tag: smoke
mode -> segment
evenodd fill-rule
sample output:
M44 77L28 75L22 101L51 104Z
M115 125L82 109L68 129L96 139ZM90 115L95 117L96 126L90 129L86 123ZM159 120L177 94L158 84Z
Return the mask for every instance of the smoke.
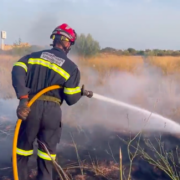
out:
M1 99L0 102L0 142L1 144L0 149L2 153L0 155L0 168L7 167L7 164L11 161L12 143L13 136L15 125L16 119L17 121L16 114L16 110L18 102L18 100L14 99L5 99L7 100Z
M163 74L161 69L149 64L147 61L144 61L143 66L140 66L135 73L112 70L110 74L107 76L103 73L97 71L95 66L90 66L70 54L70 58L78 65L81 72L81 85L84 84L86 89L91 90L95 93L105 96L149 110L151 112L157 113L178 122L180 115L178 111L179 103L179 90L178 77L176 74L166 75ZM130 109L121 107L95 99L90 99L83 96L80 101L75 105L69 107L64 103L62 107L63 111L63 122L73 125L82 126L87 126L102 125L102 126L123 131L128 129L132 131L142 130L142 128L153 130L165 129L170 131L173 128L167 122L161 121L157 118L150 118L142 113L137 112ZM0 113L12 120L15 119L15 110L18 102L15 98L10 100L0 100L0 106L2 106ZM1 82L1 97L6 96L6 93L13 92L14 91L10 84L10 73L7 78L9 82L4 84L7 86L3 86L4 81Z
M102 95L137 106L150 111L150 112L157 113L178 122L179 116L178 112L179 100L179 86L177 76L176 74L170 75L163 75L162 71L156 67L154 67L145 61L143 66L137 70L138 72L133 74L126 72L112 72L109 76L105 78L104 84L99 84L100 79L104 77L97 73L93 67L86 67L76 60L75 61L79 66L82 75L82 79L81 83L85 85L86 89L92 90L95 93ZM82 98L76 105L71 107L63 106L63 112L64 118L68 123L80 126L101 125L106 127L123 131L123 130L138 131L142 130L142 129L154 131L155 130L163 130L173 132L176 127L172 127L172 124L165 121L160 121L160 118L152 117L150 113L145 115L127 108L120 107L106 102L100 101L96 99L92 99ZM71 116L68 114L72 114Z
M29 29L28 36L31 37L31 41L29 42L32 44L36 44L36 46L38 41L38 45L42 45L46 44L47 46L47 40L49 37L49 44L52 43L50 39L51 32L52 32L57 25L58 18L57 14L53 13L54 14L41 13L39 14L37 19L33 21L33 26Z

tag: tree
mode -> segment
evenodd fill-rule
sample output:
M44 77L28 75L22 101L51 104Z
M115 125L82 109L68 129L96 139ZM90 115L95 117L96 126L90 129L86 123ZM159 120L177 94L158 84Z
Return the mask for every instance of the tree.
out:
M110 47L106 47L106 48L101 49L101 52L110 53L116 53L118 51L115 49Z
M77 36L77 39L75 44L73 48L71 49L80 55L84 57L90 57L95 55L100 51L100 47L98 42L92 38L91 34L89 34L86 36L83 34L79 35L81 36Z
M127 51L129 51L130 54L135 55L136 54L136 50L132 48L128 48Z

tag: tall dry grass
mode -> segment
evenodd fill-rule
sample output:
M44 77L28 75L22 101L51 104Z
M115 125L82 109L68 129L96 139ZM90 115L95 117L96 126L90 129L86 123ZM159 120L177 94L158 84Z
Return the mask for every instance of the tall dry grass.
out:
M95 66L98 70L103 71L101 70L115 69L123 71L134 72L136 72L139 67L143 68L144 63L148 63L154 66L161 68L164 73L164 74L168 74L173 73L180 72L180 57L166 56L161 56L163 57L157 56L151 56L147 57L137 56L119 56L107 54L100 54L99 56L87 59L90 66Z
M135 72L138 67L142 66L143 62L144 62L143 57L139 56L119 56L107 54L100 54L100 55L96 57L90 58L88 60L89 65L96 67L98 71L101 71L111 69L121 70L122 71Z
M19 58L20 57L16 57L8 55L0 55L0 98L11 98L15 96L14 89L12 88L11 73L12 67L14 62L18 60Z
M135 72L139 67L143 67L144 63L147 62L150 64L158 67L168 74L169 73L180 72L180 57L166 56L161 56L163 57L157 56L150 56L145 58L141 56L120 56L108 54L103 53L95 57L89 58L85 60L87 65L91 66L96 67L97 70L101 71L103 70L114 69L122 71ZM20 58L16 56L15 57L10 55L0 55L0 60L1 66L5 69L9 70L12 68L12 64L17 60Z
M148 57L148 59L149 63L160 68L161 68L164 73L164 74L168 75L166 74L179 73L180 73L180 57L165 56L163 57Z

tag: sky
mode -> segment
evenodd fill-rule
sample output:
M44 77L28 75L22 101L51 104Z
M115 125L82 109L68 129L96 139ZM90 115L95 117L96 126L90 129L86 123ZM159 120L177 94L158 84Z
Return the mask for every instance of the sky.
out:
M3 30L7 32L7 39L5 40L5 44L12 44L20 38L24 42L28 42L35 45L49 45L51 42L50 35L54 28L63 23L68 23L71 27L75 29L78 34L82 33L86 34L90 33L96 41L97 40L102 48L107 47L112 47L118 49L134 48L139 50L148 49L169 49L180 50L180 0L0 0L0 30Z

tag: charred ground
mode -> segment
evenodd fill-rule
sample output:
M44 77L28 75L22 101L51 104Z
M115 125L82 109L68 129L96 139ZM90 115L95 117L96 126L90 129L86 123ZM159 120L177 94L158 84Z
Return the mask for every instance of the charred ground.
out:
M124 175L126 180L130 167L130 163L127 148L128 148L127 144L123 140L128 142L136 136L129 132L123 133L113 131L99 126L95 126L91 128L79 127L72 127L68 125L64 125L63 129L62 138L59 147L57 160L66 173L74 179L100 180L104 180L108 179L115 180L119 179L119 177L120 147L122 151L122 160ZM137 147L137 142L139 142L139 146L144 149L145 152L158 161L158 157L154 154L156 154L153 149L149 147L147 142L152 142L155 148L159 151L159 140L161 141L165 152L168 153L172 151L177 155L177 146L180 142L180 139L176 135L168 134L161 134L157 132L151 133L140 133L132 144L133 146ZM131 175L132 179L145 180L155 180L160 179L166 180L170 179L164 172L157 167L153 165L151 165L151 161L147 161L143 156L142 153L138 153L133 162ZM10 153L8 157L2 156L0 160L0 175L1 179L13 179L12 175L11 160ZM1 129L4 129L1 132L1 145L6 144L11 144L12 136L14 127L12 126L6 121L1 124ZM35 179L36 171L36 155L30 158L29 169L30 179ZM57 180L59 179L57 174L54 170L54 179ZM130 149L133 154L135 152L135 148L131 147ZM11 147L9 146L7 151L11 152ZM7 156L8 152L3 155ZM177 159L174 155L175 161ZM35 149L37 144L35 143Z

